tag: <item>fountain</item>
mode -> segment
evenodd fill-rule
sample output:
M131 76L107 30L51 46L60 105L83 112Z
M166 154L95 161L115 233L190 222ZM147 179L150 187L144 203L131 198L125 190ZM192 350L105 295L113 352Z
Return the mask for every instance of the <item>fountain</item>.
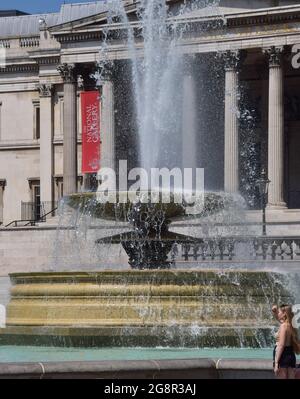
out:
M175 201L174 197L167 203L161 200L153 203L149 200L124 201L120 198L127 193L117 192L117 199L115 203L99 201L99 193L83 193L71 195L64 200L68 207L81 211L88 207L95 218L125 223L130 231L96 240L98 245L122 245L127 254L130 267L125 270L102 270L95 272L60 272L11 274L11 300L7 309L7 329L1 334L1 342L12 342L20 344L79 346L208 346L212 347L269 346L273 338L273 322L270 309L272 303L291 302L286 276L276 273L247 270L223 271L213 267L209 270L180 270L173 267L169 254L174 244L193 243L196 237L169 231L169 227L174 220L185 220L207 218L236 204L236 197L223 193L206 192L201 199L202 209L194 215L189 215L189 205ZM117 15L119 20L127 27L127 38L131 56L140 148L140 164L148 171L153 167L164 166L171 167L177 154L176 137L178 114L174 102L174 81L183 64L180 56L175 56L176 44L182 32L178 32L176 25L167 24L168 16L165 0L141 1L141 29L144 35L144 60L141 66L134 44L134 35L121 2L109 2L113 19ZM170 152L160 151L166 143L170 143Z
M113 236L106 237L98 240L97 244L121 244L129 257L129 265L134 269L168 269L171 265L167 257L174 244L191 243L195 241L193 237L169 231L169 226L173 221L201 217L208 217L216 212L236 206L237 196L214 193L207 193L194 198L194 202L189 204L181 200L177 201L175 189L175 194L159 191L139 191L134 201L130 200L128 192L116 192L116 203L112 203L107 200L99 201L96 194L81 193L69 196L67 204L72 207L80 210L89 209L93 217L120 222L129 223L133 230ZM195 214L198 209L199 214Z
M98 240L96 245L121 244L128 255L130 270L104 270L97 272L32 273L11 275L12 286L10 303L8 309L6 336L18 343L31 343L54 345L94 347L101 346L137 346L238 347L242 344L248 347L266 346L271 344L273 338L272 319L270 313L270 304L280 301L288 303L291 299L286 288L287 278L281 274L243 270L238 271L206 270L187 270L173 269L167 255L175 243L194 242L194 237L168 232L168 226L173 219L191 218L187 205L177 204L174 200L169 203L159 202L151 203L140 200L146 193L141 193L136 202L118 202L114 204L98 200L95 193L72 194L67 200L68 206L77 209L93 209L93 217L112 220L117 218L132 225L132 231ZM236 204L234 196L210 193L205 196L202 211L197 217L206 217L228 206ZM118 193L118 201L124 193Z

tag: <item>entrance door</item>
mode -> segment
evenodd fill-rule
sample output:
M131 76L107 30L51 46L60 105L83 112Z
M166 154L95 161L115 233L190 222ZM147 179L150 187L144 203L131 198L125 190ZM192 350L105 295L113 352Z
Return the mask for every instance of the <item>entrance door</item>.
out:
M41 210L42 212L41 205L40 186L37 185L33 187L33 191L34 201L33 200L34 206L34 220L36 220L36 221L40 220L42 215Z
M289 125L288 144L288 207L291 209L300 209L300 158L299 154L300 144L300 122L294 122Z

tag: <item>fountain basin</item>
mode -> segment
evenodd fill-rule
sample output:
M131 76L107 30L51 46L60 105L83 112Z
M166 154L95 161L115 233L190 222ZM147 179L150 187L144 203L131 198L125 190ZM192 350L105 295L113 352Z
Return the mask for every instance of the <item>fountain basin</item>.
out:
M122 244L123 248L127 254L129 259L128 263L134 269L169 269L171 265L168 257L174 243L184 243L193 242L195 238L184 235L170 232L169 227L171 221L191 218L208 216L220 212L224 209L228 210L236 207L241 200L241 196L224 193L218 193L210 192L193 194L186 192L187 198L183 198L182 192L172 193L163 190L157 191L140 191L138 194L124 191L111 191L105 197L103 193L83 193L70 195L65 198L65 203L83 214L87 213L92 217L120 222L127 222L132 226L132 231L97 240L97 244L115 243Z
M65 198L66 204L75 209L79 209L83 213L87 208L94 217L99 219L123 222L132 222L132 214L138 213L140 222L156 222L151 219L163 219L167 223L173 221L206 216L216 213L224 209L229 209L237 206L242 199L239 195L235 195L223 192L204 192L194 196L194 201L190 204L185 203L182 198L180 203L177 197L174 193L159 191L141 191L137 194L124 191L110 192L113 199L112 203L108 199L101 199L100 193L91 192L87 192L72 194Z
M237 271L229 271L221 273L217 271L185 270L146 270L142 271L128 270L125 271L107 271L88 273L45 273L11 274L11 299L7 309L7 329L2 331L0 342L8 343L8 337L15 337L15 342L24 343L46 344L63 342L65 346L119 346L128 345L151 346L240 346L242 335L246 346L260 346L259 340L267 346L273 341L272 328L275 326L270 314L270 308L273 303L292 301L285 287L285 277L280 274L261 272Z

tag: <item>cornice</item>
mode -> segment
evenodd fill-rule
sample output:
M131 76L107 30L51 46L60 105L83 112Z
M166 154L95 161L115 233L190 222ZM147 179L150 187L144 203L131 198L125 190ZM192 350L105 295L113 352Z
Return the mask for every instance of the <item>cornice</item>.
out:
M41 148L38 140L29 140L29 142L4 142L0 143L0 153L1 151L20 150L33 150Z
M103 38L103 34L101 28L100 30L100 27L98 31L86 32L80 32L76 33L72 32L68 33L68 32L61 34L57 34L56 38L59 43L71 43L81 41L93 41L100 40Z
M38 65L58 65L60 62L60 57L59 55L57 56L47 56L39 58L36 58L36 61Z
M39 65L48 65L59 64L60 62L60 48L59 50L55 49L56 50L50 49L44 49L46 50L33 51L29 53L29 57L34 60Z
M188 30L192 31L198 26L205 27L206 30L214 30L217 28L222 29L225 31L229 28L276 24L291 23L291 22L300 21L300 6L286 6L282 7L256 10L248 12L234 13L222 15L217 15L209 17L199 16L190 16L170 17L170 22L174 21L177 25L184 24L192 24ZM66 24L55 26L50 29L57 40L61 43L76 42L80 41L97 40L101 39L103 30L108 28L111 30L117 30L124 29L125 25L121 23L116 24L102 24L105 20L105 14L88 17ZM133 21L130 25L138 30L141 25L138 21ZM94 25L101 21L102 25Z
M227 26L230 27L249 26L256 25L254 26L261 25L269 25L272 23L286 23L291 22L300 21L300 10L295 12L280 14L268 14L257 16L251 16L231 17L227 19Z
M181 24L196 22L206 22L220 20L224 20L224 26L254 25L268 23L276 21L279 23L298 20L300 19L300 5L294 5L292 6L288 6L268 8L258 9L250 11L235 12L224 14L208 16L194 15L193 16L185 15L170 17L169 20L170 22L174 21L177 23Z

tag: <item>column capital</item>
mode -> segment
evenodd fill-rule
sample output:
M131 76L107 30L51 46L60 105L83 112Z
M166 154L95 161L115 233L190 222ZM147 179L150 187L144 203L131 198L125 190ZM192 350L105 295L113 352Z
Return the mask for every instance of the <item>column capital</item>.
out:
M224 66L226 71L238 71L241 67L242 64L246 57L246 55L245 51L241 50L237 49L239 50L227 50L220 53L220 55L222 58L224 62Z
M0 188L4 189L5 188L7 183L6 179L0 179Z
M63 64L58 66L57 69L63 79L64 83L76 83L77 77L76 65L74 64L69 64L65 63Z
M264 48L263 49L263 53L267 55L268 57L269 66L272 67L280 67L282 62L282 57L284 50L284 46L270 46L272 47Z
M38 85L38 89L40 96L41 97L51 97L53 93L53 85L49 84L40 84Z

